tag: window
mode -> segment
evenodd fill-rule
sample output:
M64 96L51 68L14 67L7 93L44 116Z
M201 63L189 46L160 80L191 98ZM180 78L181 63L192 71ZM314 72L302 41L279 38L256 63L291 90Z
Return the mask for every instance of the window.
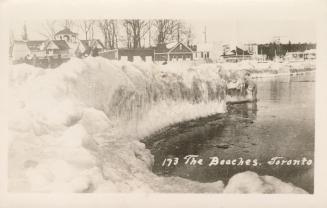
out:
M182 44L180 44L179 47L180 50L182 50Z

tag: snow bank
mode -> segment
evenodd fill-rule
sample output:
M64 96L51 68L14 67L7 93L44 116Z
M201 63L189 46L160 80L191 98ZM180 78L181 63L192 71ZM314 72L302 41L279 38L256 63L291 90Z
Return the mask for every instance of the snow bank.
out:
M223 192L224 184L220 181L208 184L204 184L175 177L166 178L158 177L151 172L153 158L151 154L139 140L144 137L163 127L173 123L217 113L224 112L225 108L226 87L229 80L240 79L240 72L235 70L231 72L216 65L184 66L179 67L171 65L163 66L141 62L135 63L112 61L101 58L90 58L84 59L73 59L56 69L41 70L27 65L20 65L12 66L10 70L10 98L9 103L11 115L9 122L9 132L11 136L9 140L9 190L16 192L32 191L37 192L133 192L137 191L148 192Z
M290 183L286 183L274 177L270 176L257 176L259 175L253 172L247 171L246 172L240 173L233 176L229 181L223 192L226 193L297 193L301 194L306 193L303 189L296 187Z

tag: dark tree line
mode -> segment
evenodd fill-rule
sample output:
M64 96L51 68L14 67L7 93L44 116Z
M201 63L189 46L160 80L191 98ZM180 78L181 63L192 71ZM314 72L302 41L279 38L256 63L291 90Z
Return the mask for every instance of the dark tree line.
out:
M310 43L292 43L290 42L286 44L268 43L270 44L259 44L258 47L258 53L267 55L267 59L273 60L275 57L276 56L280 57L284 56L287 52L303 52L303 51L316 48L316 44Z

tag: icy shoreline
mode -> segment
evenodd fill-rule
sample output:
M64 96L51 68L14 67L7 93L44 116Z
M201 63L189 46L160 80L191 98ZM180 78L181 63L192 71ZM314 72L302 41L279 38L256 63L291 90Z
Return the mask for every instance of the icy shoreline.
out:
M101 58L89 58L83 60L75 59L53 70L44 70L25 65L12 66L10 73L10 99L9 104L12 115L9 122L9 132L11 136L9 140L9 191L14 192L176 192L198 192L289 193L306 193L303 190L269 176L259 176L255 173L247 172L235 175L226 186L220 181L208 184L199 183L176 177L162 178L151 173L153 158L151 154L139 140L169 124L225 112L226 83L231 79L242 79L243 72L239 70L222 70L214 64L201 65L196 67L167 65L163 66L152 64L111 61Z

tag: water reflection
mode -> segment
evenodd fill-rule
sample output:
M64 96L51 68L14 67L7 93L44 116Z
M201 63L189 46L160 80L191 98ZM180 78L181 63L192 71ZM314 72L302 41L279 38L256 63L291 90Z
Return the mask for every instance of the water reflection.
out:
M314 74L303 76L291 77L287 76L269 79L257 80L258 90L258 103L245 103L228 106L228 113L224 115L218 115L187 122L169 127L163 132L153 135L145 140L146 145L152 152L155 158L153 172L159 175L172 176L178 176L202 182L210 182L222 180L226 183L230 177L239 172L249 170L254 171L261 175L271 175L296 185L308 191L313 194L313 164L309 166L270 166L266 162L277 156L282 156L289 160L295 160L305 158L314 160ZM250 160L252 165L254 160L262 164L257 166L251 165L225 165L209 166L211 157L217 157L221 160ZM195 165L185 164L185 155L198 155L203 159L203 165ZM170 166L163 165L163 160L178 158L179 164Z

